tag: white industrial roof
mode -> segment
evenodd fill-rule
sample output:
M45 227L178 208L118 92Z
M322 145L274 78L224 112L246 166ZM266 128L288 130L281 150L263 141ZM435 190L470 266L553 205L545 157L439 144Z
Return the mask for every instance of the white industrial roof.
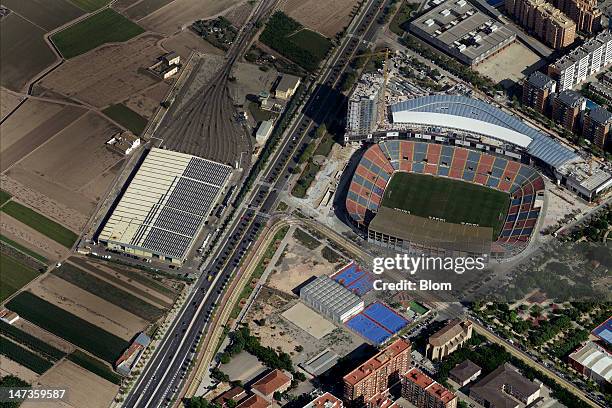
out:
M493 124L474 119L447 114L409 111L393 111L393 123L409 123L428 126L449 128L453 128L487 136L499 140L516 145L522 148L527 148L532 141L530 137L510 129Z
M570 355L571 358L585 367L596 373L603 378L610 382L612 381L612 358L610 354L602 348L591 342L587 342L585 346Z
M100 240L114 243L177 259L183 259L186 255L209 212L231 172L231 167L190 155L157 148L153 148L145 158L99 235Z

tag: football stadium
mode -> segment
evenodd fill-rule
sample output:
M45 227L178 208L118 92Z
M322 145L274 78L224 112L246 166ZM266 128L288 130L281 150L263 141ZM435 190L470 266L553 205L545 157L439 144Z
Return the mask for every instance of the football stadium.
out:
M366 150L355 171L347 194L346 207L350 216L359 226L367 229L369 241L397 249L434 254L501 254L514 250L528 242L536 224L542 203L544 181L537 171L527 165L508 159L460 147L405 140L389 140L372 145Z

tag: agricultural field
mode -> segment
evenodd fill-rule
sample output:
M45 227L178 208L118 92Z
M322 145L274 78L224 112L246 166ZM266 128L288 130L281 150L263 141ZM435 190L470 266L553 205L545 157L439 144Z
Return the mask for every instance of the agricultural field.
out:
M21 101L22 101L23 97L4 87L0 87L0 121L4 119L8 114L16 108Z
M47 236L53 240L69 248L73 245L78 237L75 233L66 228L60 224L40 214L33 210L14 201L10 201L2 207L1 211L5 213L36 230Z
M145 123L152 118L155 113L160 106L161 101L163 101L171 86L169 83L164 81L146 89L139 93L134 95L122 103L122 105L128 108L139 116Z
M125 42L106 45L96 49L84 55L70 59L48 75L35 87L34 92L37 96L50 96L57 94L101 108L122 102L133 95L148 89L161 80L146 72L146 68L155 63L158 57L162 56L166 51L158 46L158 42L164 37L155 34L147 33ZM97 75L90 75L93 71Z
M0 69L2 73L0 80L1 86L14 91L21 91L24 86L39 73L52 64L57 58L43 38L45 31L27 20L16 13L11 13L2 20L0 42Z
M0 148L1 161L0 171L4 171L50 139L54 135L86 112L83 108L33 100L27 100L5 121L0 126L0 132L3 138Z
M85 113L84 109L56 104L30 104L28 100L0 127L9 147L2 146L2 166L13 164L3 176L3 187L20 201L44 215L57 221L69 228L78 231L82 228L98 202L108 189L121 168L124 156L106 147L105 142L121 130L102 115L94 112Z
M281 12L276 12L268 21L264 30L259 37L259 41L306 69L313 72L318 66L321 61L331 47L331 42L326 38L317 33L307 30L303 30L301 24Z
M16 292L40 274L34 269L3 253L0 257L0 267L2 278L2 285L0 285L0 301L3 301Z
M129 344L127 341L99 328L95 325L78 317L51 303L29 292L22 292L7 303L7 308L17 313L25 319L54 334L63 338L112 364Z
M18 14L34 24L38 27L40 27L48 32L61 26L79 17L84 14L83 10L73 4L75 1L63 0L55 0L51 1L45 0L2 0L2 4L13 12Z
M60 267L53 270L52 273L66 281L76 286L128 311L145 320L152 322L160 318L165 311L140 298L123 290L112 284L102 279L96 277L69 263L64 263Z
M122 104L115 104L117 105L112 105L102 111L103 113L129 130L136 135L141 135L147 123L147 120L134 111Z
M121 376L115 373L109 365L98 359L88 355L80 350L76 350L68 356L68 360L107 380L115 384L120 385L121 381Z
M27 247L1 234L0 235L0 242L7 245L12 248L39 261L44 264L48 264L48 259L37 253L33 251Z
M288 0L282 5L282 10L291 17L306 27L318 32L327 37L332 38L351 22L351 13L358 3L358 0L338 0L323 2L315 0Z
M75 257L70 257L68 261L82 269L98 277L114 284L146 300L163 308L170 308L184 287L183 283L172 279L166 276L143 270L121 265L106 263L89 258Z
M48 360L55 361L59 360L67 354L61 350L54 347L34 336L12 325L0 321L0 334L5 337L10 339L17 343L18 343L37 353Z
M0 247L5 245L30 255L25 249L34 252L42 258L52 261L59 260L68 253L69 249L62 245L52 240L36 230L5 214L0 217L0 229L2 232L2 243Z
M389 208L396 208L408 211L413 215L423 217L433 217L445 219L446 222L458 224L465 222L493 228L495 238L499 235L510 204L510 196L506 193L482 186L446 178L410 173L395 173L385 191L382 205Z
M10 200L11 199L11 195L9 193L2 190L0 190L0 207Z
M88 12L92 12L97 10L104 6L106 6L112 0L68 0L72 3L76 5L83 10L87 11Z
M125 10L126 14L143 27L154 32L159 32L168 35L179 32L189 26L193 21L210 17L220 14L234 6L241 3L241 0L174 0L168 7L161 7L169 0L145 0ZM155 11L144 10L145 6L151 7ZM146 17L139 17L145 13Z
M144 32L142 28L129 20L120 14L111 9L106 9L92 16L53 35L51 39L58 49L64 58L69 59L85 53L101 45L112 42L124 42Z
M0 353L19 364L39 374L42 374L53 366L51 362L10 340L0 336Z
M82 407L93 408L106 408L110 405L118 391L119 386L108 381L69 360L64 359L36 380L40 387L55 388L64 388L69 384L69 392L66 393L67 401L62 406L78 408ZM20 408L41 408L41 401L27 401L21 404Z

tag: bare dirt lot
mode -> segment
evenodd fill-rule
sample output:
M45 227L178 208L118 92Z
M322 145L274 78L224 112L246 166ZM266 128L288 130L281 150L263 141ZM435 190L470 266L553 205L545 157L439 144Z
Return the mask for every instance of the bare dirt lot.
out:
M46 31L30 22L16 13L12 12L2 20L0 27L0 69L3 73L0 77L0 85L15 91L20 91L29 80L56 61L56 56L44 40L43 36Z
M100 47L84 55L69 60L42 80L35 90L37 95L45 95L45 90L49 90L98 107L103 107L120 102L136 93L161 81L145 70L152 64L165 52L157 44L162 37L152 34L144 34L126 42Z
M0 149L1 158L0 171L4 171L48 140L56 133L85 113L84 109L72 106L68 106L30 99L20 106L0 127L0 131L2 143Z
M38 378L38 374L12 360L8 359L4 355L0 355L0 373L2 376L9 375L14 375L27 382L30 383L34 382Z
M543 65L545 65L545 61L542 61L538 55L534 53L522 44L518 42L515 42L499 53L486 60L475 68L476 71L491 78L495 81L500 82L506 80L517 82Z
M232 97L237 104L243 104L247 101L245 99L247 94L256 95L263 90L270 91L272 86L272 85L278 76L278 72L273 69L266 72L261 71L257 65L246 63L239 63L234 71L234 75L237 81L230 83L230 90Z
M0 87L0 121L4 119L6 115L10 113L21 101L23 97L3 87ZM0 145L0 150L2 147Z
M287 0L282 8L284 12L305 26L322 34L327 37L331 38L349 24L351 20L350 13L357 4L358 0L339 0L323 2L316 0Z
M127 100L123 104L147 119L151 118L163 100L170 87L170 84L166 82L160 82L160 83L144 90L143 92L134 95Z
M320 248L313 250L307 249L292 236L288 240L287 245L284 250L280 262L275 265L266 284L287 294L291 294L292 290L312 277L324 275L330 275L336 271L336 266L330 263L321 256Z
M32 250L48 259L53 261L61 259L68 253L68 249L62 245L48 238L42 234L26 225L3 213L0 219L0 228L2 234Z
M136 334L147 327L148 322L121 308L94 295L52 274L49 274L29 288L32 293L99 327L128 341Z
M194 51L206 54L224 55L224 51L215 47L211 44L198 36L192 30L187 28L179 33L161 41L161 45L168 51L174 51L182 57L183 61L187 59L190 54Z
M48 387L67 388L65 405L61 405L64 407L83 408L81 407L96 408L105 408L109 406L118 391L119 387L67 360L63 360L48 371L32 386L37 387ZM48 405L44 405L39 401L26 401L20 406L23 408L58 407L56 401Z
M151 31L160 33L169 34L175 33L190 25L196 20L203 19L215 16L238 4L242 4L246 0L175 0L156 10L137 22L142 26ZM133 6L132 10L138 6L138 4ZM125 12L130 13L130 8ZM147 0L150 1L161 1L159 0Z

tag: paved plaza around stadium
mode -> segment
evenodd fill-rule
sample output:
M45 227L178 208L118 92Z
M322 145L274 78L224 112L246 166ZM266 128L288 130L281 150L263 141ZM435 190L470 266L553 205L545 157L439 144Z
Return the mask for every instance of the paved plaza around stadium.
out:
M394 174L386 189L382 204L386 207L404 210L415 216L441 218L447 222L459 224L463 222L474 224L484 227L493 227L495 237L499 236L510 202L510 196L506 193L482 186L451 179L426 175L399 172Z

